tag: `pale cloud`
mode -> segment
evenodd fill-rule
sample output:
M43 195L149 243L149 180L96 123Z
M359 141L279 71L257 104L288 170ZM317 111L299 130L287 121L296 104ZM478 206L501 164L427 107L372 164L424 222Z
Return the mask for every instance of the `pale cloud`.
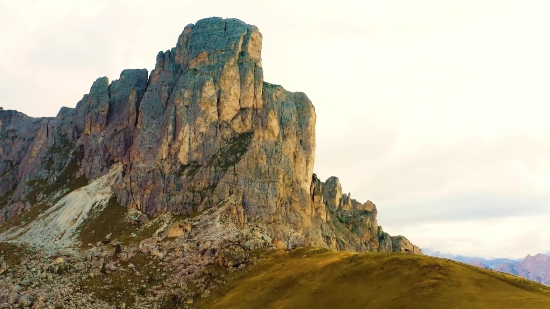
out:
M417 151L410 153L397 153L393 151L380 158L370 159L368 155L359 158L356 153L367 153L371 145L358 140L349 143L350 147L343 150L355 153L354 155L344 154L339 155L340 147L336 144L326 145L329 151L319 153L317 157L322 159L326 157L325 153L332 153L332 165L322 165L322 174L329 174L332 168L342 169L341 179L346 191L351 190L361 200L369 198L375 201L389 201L402 198L409 199L418 196L424 198L426 194L453 194L457 192L484 191L491 193L502 189L509 193L526 194L547 192L546 183L549 179L550 147L545 141L521 135L509 135L491 140L479 138L470 138L451 146L443 146L436 144L424 144ZM337 160L336 156L353 159L353 166L346 160ZM377 142L383 149L389 143ZM363 194L361 188L368 188L369 193ZM361 177L356 177L359 169ZM323 179L329 176L323 175Z
M487 258L494 257L521 258L529 254L533 255L539 253L549 251L550 233L547 227L550 217L550 212L533 216L519 216L457 222L429 223L412 225L401 228L400 232L406 235L412 234L420 240L420 245L426 248L435 248L442 252L455 252L459 250L462 255L483 257Z
M542 215L550 215L550 195L539 195L519 196L502 192L482 192L468 192L432 198L414 199L405 203L388 203L379 207L381 213L380 220L392 229L400 229L400 226L414 226L427 223L454 223L485 220L493 218L505 218L521 216L528 217Z
M0 107L22 111L33 116L55 116L61 106L75 106L97 77L106 76L115 80L125 68L153 68L157 52L172 48L185 25L210 16L234 17L258 26L264 37L262 57L266 81L282 85L290 91L304 91L314 103L317 115L317 151L315 171L322 180L334 175L340 178L345 192L362 201L369 199L378 204L380 224L391 233L405 235L418 245L458 254L505 256L549 251L549 229L544 223L550 218L548 184L550 180L550 81L550 43L545 39L550 31L550 4L546 1L464 1L456 2L429 0L413 1L218 1L61 1L0 1Z

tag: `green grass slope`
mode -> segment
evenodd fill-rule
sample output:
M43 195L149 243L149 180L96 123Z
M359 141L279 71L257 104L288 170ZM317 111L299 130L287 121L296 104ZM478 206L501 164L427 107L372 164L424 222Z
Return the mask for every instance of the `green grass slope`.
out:
M501 308L550 308L550 288L521 278L490 271L444 259L400 253L358 253L336 252L323 249L302 248L290 253L280 251L270 254L247 271L239 273L222 288L207 298L197 300L194 305L198 308L237 308L241 309L256 308L381 308L385 309L400 308L432 308L436 309L449 308L482 309Z

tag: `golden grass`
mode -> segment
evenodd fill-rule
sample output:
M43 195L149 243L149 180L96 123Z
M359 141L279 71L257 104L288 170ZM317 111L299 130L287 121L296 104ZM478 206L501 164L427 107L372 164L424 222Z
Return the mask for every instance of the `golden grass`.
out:
M435 309L452 308L478 309L505 308L550 308L550 288L521 278L490 271L444 259L400 253L357 253L335 252L324 249L301 248L291 253L280 251L270 254L266 258L243 273L238 273L236 278L207 298L196 300L196 308L238 308L242 309L253 308L381 308L385 309L402 308L431 308Z

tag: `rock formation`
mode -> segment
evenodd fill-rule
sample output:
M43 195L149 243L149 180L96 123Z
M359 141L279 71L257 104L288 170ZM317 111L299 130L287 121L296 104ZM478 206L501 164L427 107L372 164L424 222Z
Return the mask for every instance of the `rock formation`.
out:
M283 87L264 82L261 58L262 36L257 28L235 19L207 18L186 26L179 38L175 48L157 54L155 69L149 74L145 69L123 70L119 79L111 82L105 76L96 80L90 90L74 108L62 108L56 117L32 118L16 111L0 110L0 222L7 221L32 208L53 206L69 193L109 173L116 164L123 170L111 188L119 204L152 218L168 213L186 215L225 206L231 201L231 212L240 227L253 222L260 229L262 237L279 247L289 234L294 245L321 246L339 250L360 251L398 251L422 254L421 250L402 236L393 237L384 232L377 222L377 208L372 202L360 203L343 193L338 179L332 176L323 183L313 173L315 150L315 109L305 94L286 91ZM170 235L183 235L175 226Z

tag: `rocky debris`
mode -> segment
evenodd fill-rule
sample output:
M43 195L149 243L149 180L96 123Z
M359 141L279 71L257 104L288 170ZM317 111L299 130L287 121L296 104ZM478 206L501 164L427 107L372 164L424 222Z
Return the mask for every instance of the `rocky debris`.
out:
M131 210L130 208L127 214L127 221L132 224L135 225L145 224L149 222L150 221L147 215L143 213L138 210L132 208Z
M63 257L59 257L52 263L55 265L61 265L65 263L65 259Z
M225 278L233 272L245 271L247 266L257 262L254 252L271 248L272 239L265 234L266 225L262 223L248 222L242 225L232 210L239 201L234 198L229 198L219 205L195 217L177 221L182 226L194 226L181 237L171 238L152 236L142 241L123 245L120 253L116 253L115 245L103 243L77 251L56 252L31 249L16 267L11 268L0 277L0 301L0 305L11 307L32 305L40 308L59 307L82 308L120 308L123 302L127 308L159 308L157 305L168 302L174 305L191 305L194 299L210 296L211 292L224 284ZM163 235L172 225L161 225L160 229L152 234Z
M140 242L139 245L139 250L143 253L151 253L156 247L156 245L158 241L158 237L151 237Z
M171 238L174 237L180 237L184 235L185 233L189 233L191 230L191 225L187 223L183 222L175 222L175 223L171 225L167 232L166 238L167 237Z
M77 230L88 217L89 213L93 211L100 212L106 205L112 194L112 187L121 177L122 168L120 164L117 164L112 167L110 172L89 184L66 195L57 202L24 226L18 225L13 226L5 232L0 232L0 239L6 239L21 243L27 243L42 247L46 250L55 250L75 245L78 241Z
M1 275L8 271L9 267L8 263L2 258L4 257L0 257L0 275Z

